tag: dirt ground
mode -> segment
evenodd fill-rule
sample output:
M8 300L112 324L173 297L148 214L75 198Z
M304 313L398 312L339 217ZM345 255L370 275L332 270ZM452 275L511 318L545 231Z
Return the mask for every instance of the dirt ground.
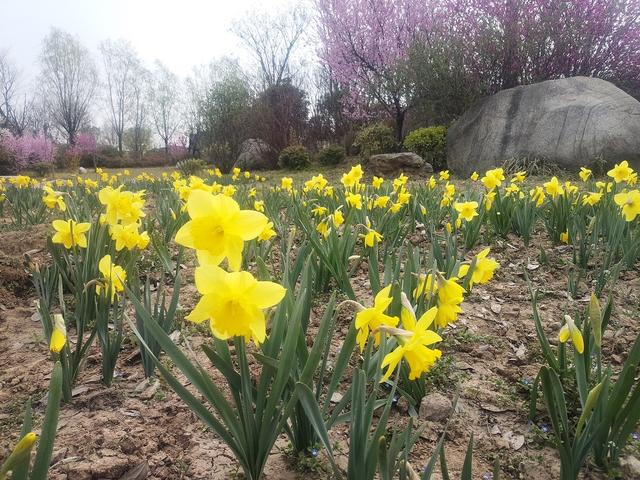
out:
M443 396L429 397L436 403L451 401L459 394L458 404L447 434L446 451L453 478L458 478L470 434L474 433L474 478L489 480L494 457L499 456L503 479L557 479L560 463L544 432L550 426L530 423L527 416L528 390L538 371L541 358L536 339L529 294L523 273L526 268L535 287L545 293L540 302L541 317L551 337L556 338L564 313L572 313L576 304L587 305L589 288L583 284L584 298L577 301L567 298L566 282L569 254L568 247L554 247L540 237L527 249L515 236L492 246L492 253L502 265L491 283L476 287L463 305L464 311L457 322L446 331L442 364L432 376L431 392ZM206 428L162 381L146 383L134 340L130 336L125 340L113 386L107 388L100 383L100 352L95 345L76 384L73 401L61 409L51 477L55 480L116 479L225 479L238 477L239 469L230 451ZM46 261L43 251L49 226L39 226L20 231L0 232L0 446L0 458L4 457L16 440L20 426L22 409L29 396L34 400L37 421L42 415L44 406L41 401L46 390L52 365L34 307L34 292L23 264L23 254ZM608 356L615 367L625 361L627 349L639 333L640 280L635 271L624 273L614 289L615 308L611 327L604 337ZM328 463L319 456L311 470L303 470L287 453L285 437L278 441L266 469L265 479L328 479ZM411 464L418 471L425 467L446 420L432 421L421 418L417 423L426 427L411 455ZM336 349L353 317L345 311L335 334ZM390 421L399 426L407 423L406 406L400 401ZM187 284L180 306L187 312L195 302L194 288ZM346 445L349 429L344 425L332 431L333 440L339 445ZM369 292L366 269L353 281L356 292ZM208 338L189 328L188 340L194 348ZM608 477L588 468L584 478L602 479ZM312 313L315 322L324 311L320 300ZM548 263L539 262L540 245L546 250ZM637 454L639 446L635 444L629 448ZM344 453L338 460L346 466Z

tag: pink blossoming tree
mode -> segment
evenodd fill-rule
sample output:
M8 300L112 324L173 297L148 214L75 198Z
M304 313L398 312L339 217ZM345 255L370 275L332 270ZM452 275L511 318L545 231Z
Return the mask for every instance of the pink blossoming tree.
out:
M633 94L640 95L640 0L316 0L319 16L319 30L322 43L321 56L328 64L335 80L348 88L353 105L346 105L347 109L361 114L375 112L376 107L383 109L395 122L397 139L402 139L402 129L406 113L414 105L415 80L430 74L431 65L423 63L418 71L407 60L408 53L415 44L440 49L440 58L460 69L476 84L481 86L478 91L493 92L518 85L577 75L593 76L610 80Z

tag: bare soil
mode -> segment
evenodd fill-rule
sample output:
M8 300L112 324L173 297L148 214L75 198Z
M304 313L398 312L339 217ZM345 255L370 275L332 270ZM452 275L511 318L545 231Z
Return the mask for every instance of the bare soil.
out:
M528 249L515 236L492 246L492 253L502 265L491 283L476 287L463 305L464 312L445 334L443 365L430 377L432 388L452 401L459 394L458 405L447 432L446 453L453 478L458 478L470 434L474 434L474 478L489 479L495 456L500 458L503 479L557 479L560 461L543 430L550 428L543 421L534 426L527 418L529 387L540 368L541 356L537 344L528 289L523 273L526 268L535 287L545 293L540 302L541 317L550 336L556 338L564 314L587 305L589 287L581 286L586 297L577 301L567 298L566 283L569 254L567 247L554 247L539 236ZM62 406L51 475L52 480L125 479L236 479L240 471L229 449L209 431L162 381L146 383L134 340L130 336L125 340L113 386L106 388L100 381L100 352L95 345L76 384L73 402ZM23 406L29 397L34 401L37 422L40 418L52 365L38 318L34 314L34 292L23 263L23 254L29 251L31 257L42 255L48 226L38 226L27 230L0 232L0 423L0 458L4 458L18 437ZM639 333L640 280L636 271L625 272L612 293L615 303L612 324L605 336L607 356L615 368L623 364L629 347ZM265 479L328 479L327 463L320 454L315 469L303 470L286 452L287 440L283 437L278 441L266 469ZM417 424L427 426L411 454L411 463L418 472L426 464L446 421L432 422L420 419ZM370 295L365 264L354 281L354 288L368 302ZM209 337L195 328L185 328L183 333L194 350ZM334 351L338 349L352 316L345 311L335 334ZM408 422L406 406L400 401L390 421L400 428ZM332 431L333 440L346 452L349 428L342 426ZM193 287L187 283L180 305L187 312L197 299ZM316 324L324 309L320 300L314 308L312 321ZM583 478L608 478L590 467ZM547 264L539 262L540 246L547 251ZM342 453L338 461L346 466L346 456ZM637 443L630 449L638 453Z

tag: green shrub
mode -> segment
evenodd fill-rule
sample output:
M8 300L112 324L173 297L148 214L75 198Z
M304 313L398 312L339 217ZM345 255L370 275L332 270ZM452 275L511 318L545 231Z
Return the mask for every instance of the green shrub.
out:
M188 159L182 160L176 163L176 168L182 175L186 177L199 174L207 165L205 161L201 159L191 158L193 159Z
M279 164L282 168L294 170L298 170L303 169L309 165L310 161L310 157L308 151L304 146L298 145L292 145L282 150L279 156Z
M354 144L359 150L360 156L367 160L371 155L383 153L389 153L395 150L397 146L392 128L381 122L369 125L358 132L356 136Z
M51 176L54 171L54 165L50 163L42 162L37 163L33 164L28 168L38 177L44 177Z
M340 163L344 159L346 154L345 150L342 146L338 145L329 145L320 151L317 156L318 161L323 165L336 165Z
M405 149L421 156L424 160L428 162L437 170L446 169L446 140L447 128L444 126L435 126L431 127L419 128L409 133L406 137L403 144Z

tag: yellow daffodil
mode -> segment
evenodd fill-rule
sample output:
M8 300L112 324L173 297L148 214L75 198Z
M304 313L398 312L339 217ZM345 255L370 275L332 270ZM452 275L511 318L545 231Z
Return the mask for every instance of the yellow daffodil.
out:
M486 211L490 211L493 205L496 196L496 192L495 190L491 190L484 195L484 201L485 209Z
M448 170L444 170L444 171L439 172L439 179L445 181L449 179L450 177L449 171Z
M341 226L344 222L344 217L341 210L337 209L338 210L335 210L332 216L332 221L335 228L337 228Z
M262 241L266 241L277 235L277 234L273 228L273 222L268 222L268 223L262 231L258 236L258 240Z
M105 218L110 225L114 225L120 222L124 224L137 223L145 214L143 210L144 203L143 196L145 191L136 192L122 191L122 185L116 189L108 186L100 191L98 195L100 203L106 207Z
M474 217L478 216L477 207L478 209L478 202L474 201L468 202L455 202L453 206L456 211L458 212L460 217L466 221L471 221Z
M491 248L487 247L477 254L475 261L475 265L469 283L469 287L472 288L474 284L484 284L490 281L493 278L495 271L501 266L495 259L488 257ZM465 264L461 266L457 277L464 278L468 273L470 266Z
M355 194L350 192L346 192L345 198L347 205L358 210L362 209L362 198L361 194Z
M54 353L59 353L63 348L66 343L67 338L67 334L65 320L61 314L53 314L53 328L50 339L50 351Z
M30 454L33 446L39 437L33 432L29 432L23 436L14 447L11 453L1 465L0 463L0 479L4 480L9 472L13 472L17 467L24 464L29 461Z
M513 177L512 180L513 183L523 183L526 178L526 172L524 171L518 171L520 172L516 172Z
M266 338L266 322L264 310L277 305L285 295L286 289L277 283L257 280L248 272L227 272L215 265L205 265L196 268L195 273L196 288L202 296L193 310L186 318L190 321L198 323L208 320L212 334L218 338L226 340L232 337L241 336L247 340L252 339L258 344L263 343Z
M87 244L86 232L90 229L90 223L78 223L73 220L54 220L52 223L53 227L56 231L51 240L54 243L63 245L66 249L70 249L75 246L82 248L86 248Z
M566 343L571 337L571 340L574 345L576 351L581 354L584 352L584 343L582 335L580 331L575 324L573 320L569 315L564 315L565 323L561 329L558 338L561 343Z
M592 175L592 171L588 168L585 167L581 167L579 172L579 176L583 182L587 182L588 180Z
M373 205L376 208L380 208L385 209L391 197L387 196L379 196L374 200Z
M403 328L380 327L379 329L395 336L399 345L382 360L381 368L388 368L382 377L381 382L387 381L400 363L402 359L406 360L409 366L409 380L416 380L429 370L441 356L441 350L429 348L433 344L443 341L441 337L435 332L429 329L437 315L437 308L433 307L422 315L418 321L415 320L415 314L406 308L402 310L402 315Z
M623 216L627 222L633 221L640 213L640 190L631 190L631 191L619 193L614 196L614 200L617 205L621 207L621 211Z
M322 220L324 221L319 222L316 227L316 231L321 234L326 239L329 235L331 230L327 222L328 221Z
M447 280L440 274L438 274L438 290L437 295L438 297L436 323L438 327L443 328L450 323L454 322L457 318L458 313L462 312L460 305L463 300L463 296L466 292L464 288L457 283L458 277L453 277Z
M360 181L363 175L363 170L360 164L352 167L349 172L342 175L341 182L345 188L351 188L357 185Z
M117 293L124 291L124 281L126 281L126 273L122 267L113 263L110 255L106 255L99 261L98 268L102 276L96 287L96 291L99 295L103 293L108 294L110 293L112 302Z
M132 223L127 225L122 225L118 224L110 226L110 236L115 242L116 251L120 251L124 248L131 250L137 248L142 250L149 244L149 237L147 232L139 233L139 225L136 223Z
M509 196L517 194L520 192L520 187L515 183L511 183L505 190L506 197L507 196Z
M251 210L241 210L237 202L231 198L224 195L215 195L202 191L193 191L187 202L187 210L191 219L176 233L176 243L196 250L199 260L203 263L218 265L226 258L230 269L236 271L240 269L244 242L256 238L268 224L268 219L264 214Z
M475 171L471 174L470 179L474 182L476 182L479 178L479 176L478 172Z
M433 274L420 274L418 278L418 282L417 286L413 291L413 297L416 301L423 295L425 295L427 299L431 298L437 291L438 287L438 283L435 278Z
M43 188L46 194L42 199L47 208L52 209L57 208L61 211L66 211L66 205L62 196L62 195L54 191L50 186L44 186Z
M293 187L293 179L289 177L283 177L281 180L281 188L288 191L291 191Z
M311 210L312 214L317 217L321 217L327 214L328 210L326 207L322 206L317 206Z
M374 230L369 228L367 233L363 236L364 240L364 243L366 247L372 247L377 243L381 241L382 241L383 237L382 235Z
M555 198L558 196L564 195L564 190L558 179L554 176L551 180L543 184L545 190L547 194L553 198Z
M384 179L380 177L374 176L372 180L372 185L375 189L379 189L382 185L384 181Z
M614 179L615 183L619 183L623 181L627 181L632 174L634 173L633 169L629 165L626 160L620 163L615 165L612 169L607 172L608 176Z
M545 198L545 193L543 187L539 186L536 186L535 188L530 191L530 195L532 199L532 200L536 202L536 207L540 207L544 202Z
M561 243L569 244L569 235L568 231L567 231L560 233L559 239Z
M502 182L505 178L504 176L504 172L502 168L497 168L492 170L488 170L482 178L481 181L485 187L488 191L492 190L500 186Z
M391 303L393 299L390 295L392 285L389 285L378 292L374 300L374 306L367 308L362 308L356 315L355 322L355 326L358 330L357 341L362 352L371 331L375 333L374 338L375 344L379 346L380 334L375 330L382 325L392 326L395 327L400 320L396 317L387 315L384 313Z
M587 193L583 199L583 205L587 205L594 206L598 203L599 203L604 193L598 192L595 193Z

